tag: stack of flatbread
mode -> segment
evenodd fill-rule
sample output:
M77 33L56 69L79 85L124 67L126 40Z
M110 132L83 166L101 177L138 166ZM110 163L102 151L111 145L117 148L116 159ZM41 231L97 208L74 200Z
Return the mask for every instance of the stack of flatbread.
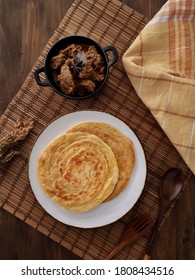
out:
M135 157L133 144L129 138L128 138L111 125L101 122L83 122L70 128L66 133L53 140L42 152L38 160L38 177L41 185L46 193L55 201L66 209L79 212L86 212L103 202L110 201L120 194L124 190L128 183L132 174L135 164Z

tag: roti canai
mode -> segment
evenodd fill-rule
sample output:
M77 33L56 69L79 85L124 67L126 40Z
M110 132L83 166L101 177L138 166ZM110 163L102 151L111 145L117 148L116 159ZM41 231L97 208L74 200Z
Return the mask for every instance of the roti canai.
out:
M103 140L106 144L110 146L115 156L117 163L119 171L119 178L112 193L105 201L109 201L117 196L124 190L128 183L132 175L133 170L135 165L135 156L133 144L131 140L118 130L109 124L102 122L84 122L70 128L67 132L86 132L97 136Z
M119 172L117 162L114 154L110 146L97 136L91 133L71 131L73 132L68 132L56 138L43 150L38 160L38 177L41 185L46 193L55 201L66 209L81 212L88 211L107 199L113 191L118 180Z

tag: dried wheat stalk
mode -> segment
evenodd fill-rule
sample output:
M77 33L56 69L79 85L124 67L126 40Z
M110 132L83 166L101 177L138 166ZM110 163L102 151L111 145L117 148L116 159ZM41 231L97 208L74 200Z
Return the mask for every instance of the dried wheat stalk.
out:
M21 121L17 120L13 129L9 134L0 139L0 169L1 169L14 157L19 154L19 151L16 150L12 147L15 147L20 141L24 140L32 129L34 125L34 123L30 118L29 120L23 121Z

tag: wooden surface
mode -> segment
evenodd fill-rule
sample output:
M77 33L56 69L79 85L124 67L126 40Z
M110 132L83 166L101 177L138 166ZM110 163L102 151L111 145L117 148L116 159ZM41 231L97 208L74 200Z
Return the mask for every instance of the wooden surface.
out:
M1 85L0 106L0 114L2 114L11 100L19 89L34 63L42 51L44 47L65 14L73 0L58 0L54 1L50 0L19 0L0 0L0 19L1 23L0 36L1 47L0 48L0 81ZM4 210L0 209L0 259L79 259L78 257L42 234L29 226ZM194 202L195 192L195 179L193 177L188 186L175 206L171 214L165 223L161 231L154 250L153 255L153 259L195 259L195 206ZM150 19L160 8L166 1L146 0L123 1L123 2L140 12Z

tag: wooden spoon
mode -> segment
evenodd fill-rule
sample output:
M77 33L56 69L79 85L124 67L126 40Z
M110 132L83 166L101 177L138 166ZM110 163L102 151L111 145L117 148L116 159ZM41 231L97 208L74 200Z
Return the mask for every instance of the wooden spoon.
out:
M148 247L144 256L144 260L146 260L150 259L150 257L158 231L163 217L172 203L172 201L176 199L182 188L184 181L184 175L182 171L180 169L176 168L172 168L168 170L167 170L164 175L162 179L162 183L160 189L159 213L157 220L154 226L151 237Z

